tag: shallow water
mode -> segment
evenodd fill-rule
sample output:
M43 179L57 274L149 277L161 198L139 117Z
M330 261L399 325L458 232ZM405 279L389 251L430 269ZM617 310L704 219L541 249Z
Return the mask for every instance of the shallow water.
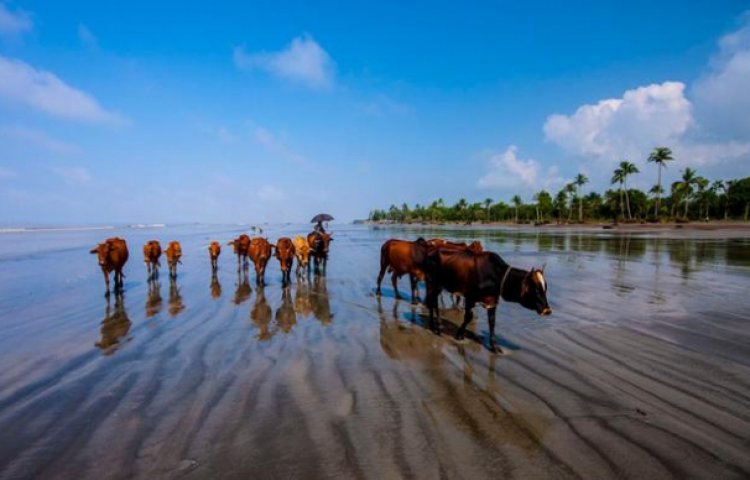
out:
M747 478L750 468L750 240L727 233L666 232L654 235L601 232L378 229L336 225L327 274L282 289L277 260L270 261L265 289L240 279L229 247L224 247L217 278L212 281L206 248L210 239L228 240L242 230L233 226L186 226L155 229L0 233L0 392L0 478L437 478L612 478ZM541 318L514 304L503 304L498 311L498 335L504 354L489 354L485 313L477 308L468 341L456 342L450 335L462 313L446 307L442 312L446 333L440 338L424 328L423 309L395 300L387 277L382 300L373 296L381 242L391 237L414 238L418 235L480 240L518 268L545 265L553 316ZM131 246L124 295L106 299L100 271L89 249L103 237L123 235ZM159 283L148 285L140 247L151 238L182 241L184 256L176 282L170 282L165 267ZM307 232L306 226L267 227L268 238ZM408 281L401 279L401 293L408 293Z

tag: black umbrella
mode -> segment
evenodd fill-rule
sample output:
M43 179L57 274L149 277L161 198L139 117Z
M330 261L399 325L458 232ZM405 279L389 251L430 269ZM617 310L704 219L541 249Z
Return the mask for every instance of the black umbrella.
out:
M323 213L320 213L312 218L311 223L326 222L330 221L335 219L331 215Z

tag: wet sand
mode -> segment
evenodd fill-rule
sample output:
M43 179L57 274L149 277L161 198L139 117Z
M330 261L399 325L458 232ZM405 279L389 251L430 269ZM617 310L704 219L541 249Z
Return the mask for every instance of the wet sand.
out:
M750 238L736 232L662 233L498 231L337 226L326 275L282 289L277 261L269 263L266 288L257 289L251 267L248 282L237 275L235 260L224 246L217 277L212 279L206 248L210 239L226 240L240 231L237 227L195 226L157 229L0 234L0 412L0 478L582 478L748 478L750 466ZM388 238L435 234L459 239L477 238L519 268L545 263L553 316L540 318L516 305L503 304L498 312L498 329L503 355L486 351L487 322L484 312L477 308L467 341L451 339L461 312L448 308L442 311L445 334L440 338L425 328L422 308L395 300L386 280L383 299L373 296L380 244ZM123 295L104 299L101 275L89 250L101 236L125 235L131 248ZM176 282L170 282L165 268L158 283L148 285L139 247L150 238L181 240L184 256ZM306 232L309 226L268 228L268 237Z

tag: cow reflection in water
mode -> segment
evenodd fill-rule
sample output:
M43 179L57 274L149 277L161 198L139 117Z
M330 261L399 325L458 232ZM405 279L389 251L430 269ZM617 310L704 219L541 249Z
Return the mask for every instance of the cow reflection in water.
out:
M326 277L322 276L317 276L310 282L298 282L296 287L294 303L294 308L295 312L304 316L308 317L312 314L321 324L326 325L330 324L333 318L330 308L330 302L327 290L326 281Z
M259 332L256 338L261 341L266 341L270 339L275 332L270 331L269 326L272 316L272 310L265 299L264 287L259 287L256 291L255 301L251 310L250 315L252 321L257 327Z
M285 333L289 333L296 324L296 313L291 297L291 287L287 287L282 289L282 302L275 314L275 321L279 328Z
M214 270L212 274L210 286L211 298L217 299L221 297L222 289L215 270Z
M171 316L176 316L180 314L185 308L179 288L175 277L170 278L169 301L168 311Z
M162 300L159 280L153 279L148 282L148 292L146 300L145 309L146 317L149 318L159 313L162 307Z
M103 350L104 355L109 355L115 352L120 343L122 338L126 336L131 326L131 322L125 309L123 294L119 293L115 295L115 301L114 308L112 308L109 297L107 297L105 311L105 316L100 327L101 339L94 345Z
M235 305L239 305L247 300L250 296L252 291L248 280L248 269L246 265L244 268L238 270L236 288L234 297L234 301Z

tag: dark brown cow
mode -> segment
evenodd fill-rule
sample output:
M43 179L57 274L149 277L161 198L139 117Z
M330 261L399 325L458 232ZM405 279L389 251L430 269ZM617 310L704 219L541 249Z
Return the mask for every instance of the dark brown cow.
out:
M115 291L121 291L123 286L123 275L122 270L129 257L129 254L126 241L122 238L114 237L106 240L90 251L91 254L97 254L98 258L98 262L102 270L104 276L106 287L106 292L108 295L110 291L109 284L109 273L115 271Z
M209 254L210 258L212 271L215 272L218 267L218 258L221 252L221 247L219 241L212 241L208 247Z
M472 309L478 303L483 304L487 309L489 327L490 331L489 346L491 351L497 351L494 340L496 307L500 298L506 301L518 303L528 309L535 310L540 315L548 315L552 312L547 301L547 284L542 270L534 269L527 271L511 267L498 255L492 252L484 252L477 254L471 252L434 248L429 252L426 264L428 269L427 297L426 301L429 311L430 324L440 328L433 322L438 308L438 297L443 289L453 293L461 293L465 300L464 322L455 335L459 339L463 338L467 326L472 318Z
M160 266L160 258L162 251L160 244L157 240L151 240L143 246L144 262L147 267L148 278L158 277L158 269Z
M332 235L328 233L314 232L310 232L307 237L308 244L310 247L310 255L313 257L315 273L320 273L320 264L322 264L325 269L327 262L330 242L333 241ZM309 271L309 263L308 265L308 273Z
M264 278L266 266L272 255L272 250L273 246L264 237L255 237L251 240L248 252L249 259L254 263L256 274L256 285L265 285L265 281Z
M248 251L251 241L249 236L245 234L241 234L234 240L229 242L228 245L233 247L233 252L237 255L238 271L242 266L247 264Z
M428 243L421 237L415 241L392 239L385 242L381 247L380 270L377 281L376 295L381 295L381 282L387 270L392 272L392 280L395 296L398 300L403 298L398 291L397 281L403 274L408 274L410 279L412 298L412 302L416 303L419 298L417 286L417 280L425 280L426 272L425 263L427 259Z
M432 247L450 250L465 251L476 253L480 253L484 251L481 242L477 241L474 241L469 244L462 242L453 242L438 238L427 240L427 244ZM461 293L456 293L452 295L453 308L461 305Z
M295 247L291 239L287 237L278 238L275 248L275 257L279 260L282 273L282 283L285 285L290 282L291 271L295 255Z
M182 252L180 243L177 241L170 241L165 252L170 272L170 277L175 278L177 275L177 264L182 262L181 261Z

